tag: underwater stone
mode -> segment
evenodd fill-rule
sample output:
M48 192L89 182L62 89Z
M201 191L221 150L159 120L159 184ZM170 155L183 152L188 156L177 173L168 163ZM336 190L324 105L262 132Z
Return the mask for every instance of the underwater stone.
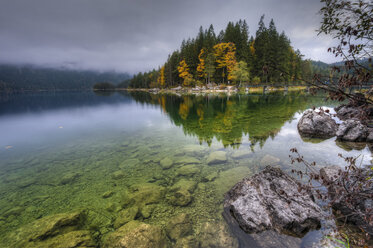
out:
M61 185L71 184L72 183L78 178L81 176L79 173L69 173L65 174L62 178L60 182Z
M43 241L55 236L78 230L85 218L85 215L83 211L77 211L79 212L66 213L58 214L45 217L41 219L35 221L22 227L10 234L8 238L10 244L13 244L13 247L27 247L32 242L38 242Z
M69 232L65 234L59 235L50 239L48 239L44 241L36 242L29 245L26 247L45 248L51 248L49 247L58 248L73 248L80 247L84 248L89 247L97 247L97 245L91 235L89 231L83 230L79 231L75 231Z
M206 151L206 147L199 145L189 145L185 146L182 150L186 154L194 155L198 155Z
M222 151L217 151L210 153L210 154L206 160L207 164L211 165L216 164L225 163L227 160L226 152Z
M133 166L134 166L140 163L140 160L138 159L132 158L134 159L128 159L122 162L119 166L119 168L123 169L126 168Z
M18 206L13 208L12 208L6 211L2 216L6 218L12 215L17 216L21 214L24 210L24 208Z
M165 170L166 169L170 169L172 167L173 163L173 161L169 158L165 158L161 160L160 163L161 167Z
M239 247L237 239L233 237L232 236L227 227L223 222L207 222L202 225L201 232L201 234L199 238L200 242L199 247L204 248L216 247L217 248L223 248L228 247L233 248L237 248Z
M102 198L107 198L111 197L114 193L113 191L105 191L107 192L103 193Z
M170 199L170 203L173 205L178 206L186 206L190 204L192 202L193 198L189 191L184 189L179 189L181 190L176 191Z
M234 152L231 157L235 159L240 159L250 157L248 156L252 155L252 151L250 150L241 150Z
M147 183L145 184L134 185L131 187L132 193L128 195L129 199L131 199L131 202L135 202L136 205L139 206L152 204L159 203L163 198L165 191L164 187L156 185L156 184Z
M118 180L124 178L125 174L123 171L119 170L117 171L116 171L112 174L112 178L116 180Z
M165 229L167 234L170 239L175 241L186 236L190 235L193 231L192 223L189 215L184 213L182 213L171 219L169 223L167 224Z
M175 245L172 247L177 248L192 248L199 247L198 242L193 236L188 236L177 240Z
M205 182L206 181L213 181L218 177L218 173L215 171L207 175L203 178Z
M236 167L225 171L221 171L218 176L212 183L214 186L214 188L218 197L221 197L238 182L243 178L249 174L250 174L250 170L249 168L244 166L239 166L241 167Z
M138 207L134 206L135 207L128 208L123 210L118 213L118 217L116 219L114 223L114 228L116 228L116 229L125 224L135 219L136 215L137 215L139 210Z
M280 159L271 155L268 154L266 155L261 159L260 163L262 166L275 165L280 162Z
M145 219L150 218L150 217L152 214L154 210L155 206L156 205L146 205L142 207L140 211L141 216Z
M116 212L118 210L119 206L113 202L112 202L108 204L106 208L107 211L112 212Z
M190 164L192 165L186 165L181 167L177 169L177 175L186 176L190 177L191 176L192 176L200 171L200 170L196 165Z
M177 191L181 189L183 189L189 191L191 193L193 193L197 185L197 183L195 181L183 179L181 179L171 187L171 191Z
M143 248L167 248L167 243L166 236L164 232L160 227L147 224L137 221L131 221L114 232L109 234L104 238L103 247L106 248L126 248L130 247Z
M177 164L182 164L186 165L191 164L200 164L201 162L201 161L193 157L185 156L181 157L179 157L175 159L174 163Z

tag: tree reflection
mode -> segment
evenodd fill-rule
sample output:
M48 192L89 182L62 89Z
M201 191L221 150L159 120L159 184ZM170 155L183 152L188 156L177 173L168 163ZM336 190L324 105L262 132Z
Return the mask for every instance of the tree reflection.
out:
M262 147L268 138L274 138L287 121L291 121L295 113L303 111L308 108L323 102L321 97L310 97L303 92L293 92L286 95L282 94L252 95L236 95L232 96L222 95L189 95L185 96L169 95L164 94L162 95L151 94L144 92L130 92L131 96L138 102L144 104L160 105L163 111L169 116L171 121L177 126L181 126L186 135L197 136L201 144L205 142L210 145L215 137L219 141L226 147L230 146L238 148L242 142L243 136L248 136L249 141L252 146L258 144Z

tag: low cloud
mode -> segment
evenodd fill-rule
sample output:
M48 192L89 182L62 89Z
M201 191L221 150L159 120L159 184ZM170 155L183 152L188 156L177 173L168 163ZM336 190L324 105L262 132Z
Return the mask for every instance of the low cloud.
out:
M126 0L68 0L62 1L40 0L0 0L0 62L20 64L25 63L46 66L59 66L88 69L105 70L114 70L133 73L158 67L166 60L169 53L178 48L184 38L193 37L197 34L200 24L206 28L213 23L217 34L230 21L237 21L241 19L246 19L249 26L250 34L255 35L257 24L261 15L266 14L267 23L273 17L279 31L284 30L291 40L294 47L300 49L306 58L328 62L336 61L333 57L325 52L331 42L329 38L317 37L316 30L320 22L320 18L317 13L321 6L318 1L296 0L273 0L263 1L233 0L228 2L220 0L185 1L175 0L161 0L157 1L143 0L132 1Z

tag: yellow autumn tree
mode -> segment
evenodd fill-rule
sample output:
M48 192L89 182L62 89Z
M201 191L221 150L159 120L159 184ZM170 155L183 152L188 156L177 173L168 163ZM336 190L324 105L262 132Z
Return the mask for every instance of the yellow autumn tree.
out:
M189 72L189 68L184 58L179 64L178 68L177 68L179 73L179 77L183 79L184 80L183 84L185 85L183 86L189 86L193 79L191 74Z
M199 59L199 63L197 67L198 76L201 78L206 78L206 74L205 69L206 65L205 64L205 50L202 48L200 52L198 57Z
M162 66L160 70L159 81L159 85L163 88L165 85L165 66Z
M227 72L227 76L228 80L232 80L232 72L237 62L236 61L235 55L236 49L235 44L231 42L227 42L229 43L220 43L214 46L214 48L213 46L215 58L216 56L217 68L220 69L221 67L222 71L223 82Z

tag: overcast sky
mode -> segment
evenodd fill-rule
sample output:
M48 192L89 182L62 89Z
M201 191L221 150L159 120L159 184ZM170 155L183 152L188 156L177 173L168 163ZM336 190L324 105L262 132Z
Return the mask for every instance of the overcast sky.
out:
M317 12L322 6L318 0L160 0L0 0L0 63L30 64L85 69L113 70L133 73L158 67L165 62L169 53L179 48L182 40L189 37L195 37L201 24L205 29L212 23L217 33L226 26L228 21L237 21L245 18L249 26L250 35L254 35L261 15L265 13L267 25L272 17L279 31L284 30L290 39L294 48L300 49L301 53L307 58L329 62L335 62L333 56L327 53L327 49L331 44L331 40L327 37L318 37L316 30L320 23L320 17Z

